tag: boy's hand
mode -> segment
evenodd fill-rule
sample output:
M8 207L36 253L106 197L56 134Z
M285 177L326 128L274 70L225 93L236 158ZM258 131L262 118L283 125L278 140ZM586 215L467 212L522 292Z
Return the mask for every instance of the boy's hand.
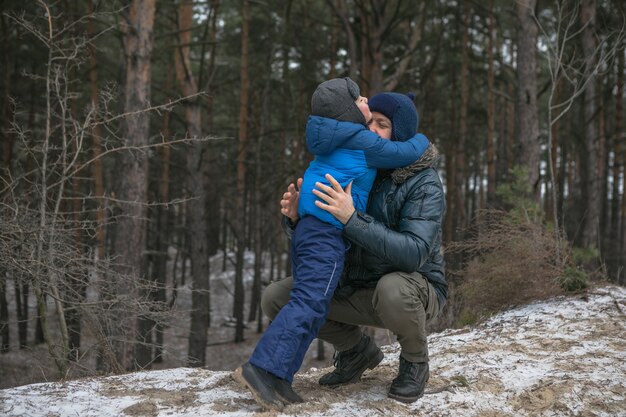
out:
M287 192L284 193L280 202L281 206L281 213L286 216L290 218L293 223L296 223L298 219L298 211L299 191L302 185L303 178L298 178L295 186L293 183L289 184Z
M315 185L318 189L314 189L313 192L317 197L325 201L327 205L320 201L315 201L317 207L329 212L343 224L346 224L355 211L354 205L351 193L352 182L349 183L344 190L341 186L330 174L326 174L325 176L332 186L332 188L317 181Z

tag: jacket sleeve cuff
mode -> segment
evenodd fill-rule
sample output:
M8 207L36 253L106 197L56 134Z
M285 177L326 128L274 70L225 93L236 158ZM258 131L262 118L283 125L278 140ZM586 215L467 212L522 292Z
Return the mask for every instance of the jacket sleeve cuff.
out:
M289 240L290 239L291 239L293 235L295 228L296 223L292 222L290 218L286 216L282 216L282 220L281 224L284 232Z
M356 237L366 230L369 229L374 219L373 217L365 213L359 211L355 211L347 222L344 227L344 233L347 238Z

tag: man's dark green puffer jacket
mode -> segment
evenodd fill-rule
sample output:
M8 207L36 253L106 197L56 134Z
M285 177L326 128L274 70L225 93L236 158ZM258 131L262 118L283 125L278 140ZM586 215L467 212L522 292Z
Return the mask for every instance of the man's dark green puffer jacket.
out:
M445 276L444 258L441 250L442 224L445 211L445 197L442 184L435 167L439 157L437 149L431 144L420 160L408 167L397 169L390 173L379 173L369 196L367 213L355 212L344 227L344 237L353 243L347 255L344 273L335 294L339 296L349 296L355 289L375 287L381 276L394 271L419 272L433 285L438 295L440 309L445 304L448 293L448 286Z

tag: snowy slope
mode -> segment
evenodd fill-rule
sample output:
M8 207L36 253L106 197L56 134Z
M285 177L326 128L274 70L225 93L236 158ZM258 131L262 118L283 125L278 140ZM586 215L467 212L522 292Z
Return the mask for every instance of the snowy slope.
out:
M230 378L230 373L184 368L136 373L127 375L76 380L60 383L35 384L0 391L0 415L5 416L243 416L256 415L279 416L481 416L626 416L626 289L611 286L592 290L585 296L555 299L511 310L495 317L478 327L447 331L430 335L431 376L425 397L412 404L406 405L387 398L386 391L397 370L399 347L395 345L384 347L385 360L375 369L365 374L361 382L334 390L321 388L316 381L327 370L312 370L296 377L294 388L308 401L304 404L288 406L283 413L264 412L255 404L250 395Z

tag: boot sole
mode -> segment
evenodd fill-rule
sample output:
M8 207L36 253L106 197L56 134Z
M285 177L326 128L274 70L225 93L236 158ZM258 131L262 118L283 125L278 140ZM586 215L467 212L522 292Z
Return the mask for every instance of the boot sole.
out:
M268 410L277 411L282 411L285 405L280 405L273 403L267 401L263 399L253 387L245 378L243 375L243 371L242 367L238 367L232 374L232 377L235 381L248 388L253 397L256 402L264 408Z
M336 388L353 383L359 382L363 373L367 369L373 369L380 364L384 357L384 354L379 350L373 360L369 362L366 368L361 373L357 375L353 378L349 380L335 384L319 384L322 386L330 388Z
M388 397L404 403L412 403L416 401L422 397L423 393L419 395L410 397L406 397L397 395L396 394L388 393Z
M285 405L294 404L300 404L305 402L304 399L300 398L301 399L295 399L291 400L285 396L280 394L279 392L276 392L277 397L282 401L283 401Z

